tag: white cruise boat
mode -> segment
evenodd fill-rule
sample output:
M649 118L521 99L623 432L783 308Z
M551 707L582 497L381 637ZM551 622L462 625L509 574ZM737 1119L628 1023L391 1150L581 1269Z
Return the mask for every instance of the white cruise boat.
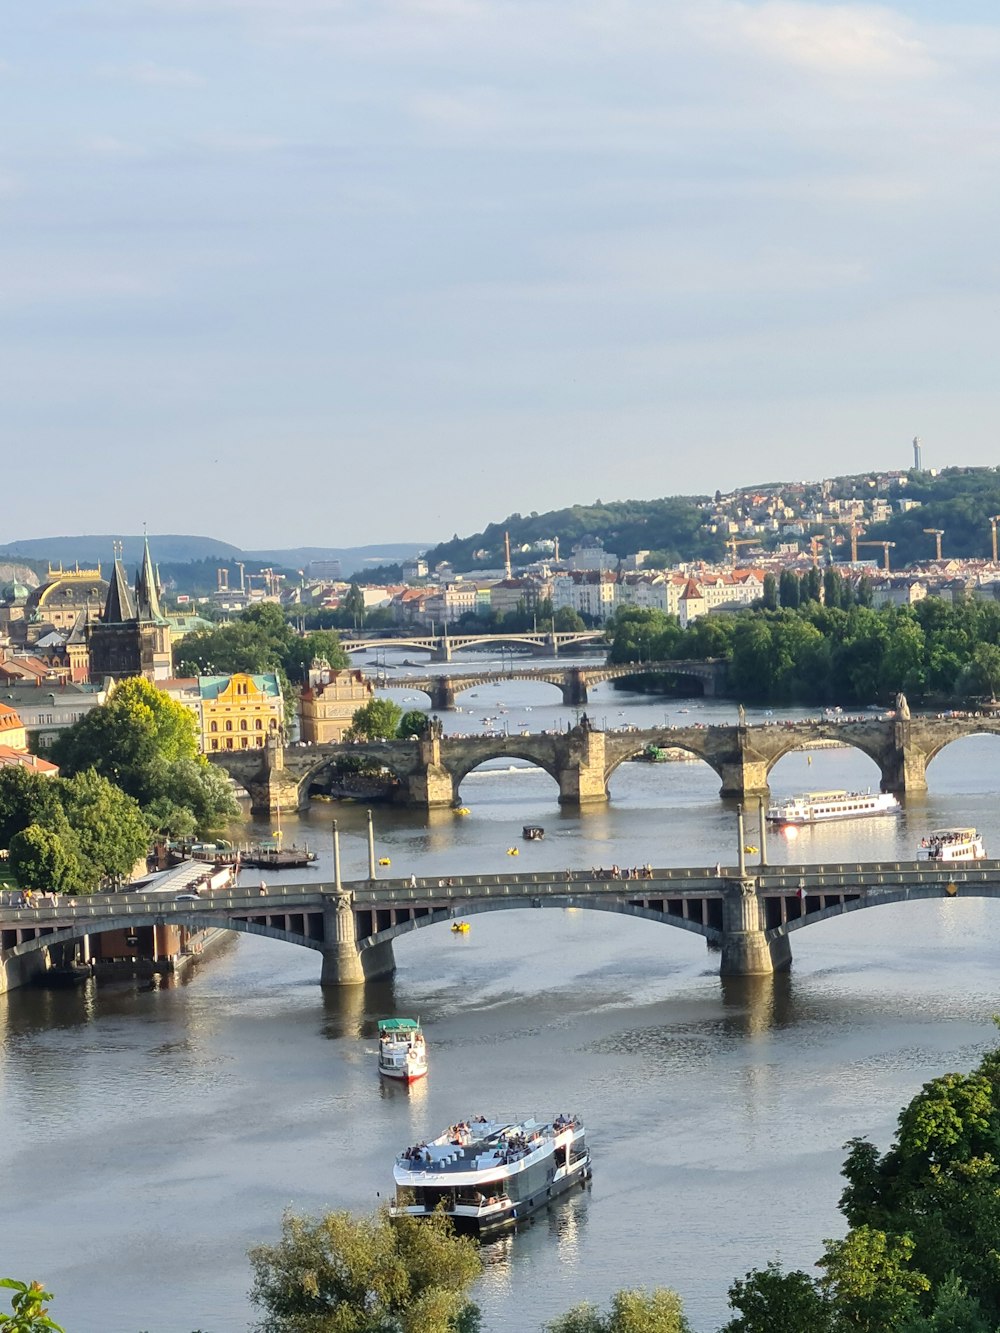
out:
M410 1146L395 1162L396 1201L391 1210L394 1215L428 1216L441 1206L458 1230L486 1238L510 1229L576 1185L582 1185L592 1176L583 1123L569 1114L544 1123L531 1119L520 1122L490 1121L481 1117L454 1125L432 1142Z
M966 827L936 829L923 839L917 852L917 860L945 863L976 861L985 858L986 854L982 837L975 828Z
M874 793L869 790L862 792L851 792L840 790L808 793L794 796L781 803L772 804L767 810L766 819L772 823L801 826L835 820L897 814L901 809L900 803L891 793Z
M426 1075L428 1069L426 1043L418 1020L407 1018L392 1018L378 1021L379 1048L378 1053L378 1067L380 1075L409 1083Z

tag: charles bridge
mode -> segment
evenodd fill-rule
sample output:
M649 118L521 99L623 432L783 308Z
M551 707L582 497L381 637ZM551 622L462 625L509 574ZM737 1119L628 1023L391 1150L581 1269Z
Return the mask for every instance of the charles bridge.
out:
M490 670L478 673L444 674L395 679L389 675L379 675L377 683L381 688L394 687L418 691L429 695L431 709L442 711L454 709L457 696L466 691L505 681L537 681L551 684L561 691L563 704L569 707L586 705L589 700L588 687L612 680L645 675L668 675L700 681L704 697L713 697L724 688L727 666L723 658L693 661L667 661L636 664L599 664L561 668Z
M86 949L88 936L111 930L141 931L172 924L196 931L212 927L265 936L317 951L322 955L321 983L333 986L352 985L390 975L395 967L393 941L409 931L503 909L580 908L622 914L694 932L719 951L722 976L765 975L791 966L790 934L797 930L847 913L895 903L958 898L1000 898L1000 860L983 861L960 868L919 862L748 867L742 850L736 867L645 869L642 879L607 879L587 870L506 875L468 875L449 879L423 878L299 884L268 888L264 893L239 886L193 901L163 899L162 895L127 892L72 899L26 908L0 906L0 991L28 976L30 968Z
M293 811L307 804L310 787L328 777L342 758L360 759L387 770L397 779L397 800L424 809L450 807L458 802L461 783L470 771L492 759L521 760L544 769L557 782L561 804L582 806L608 801L608 780L621 763L636 758L651 746L680 748L703 760L721 777L721 796L743 799L768 793L768 776L774 764L790 752L828 740L861 750L879 767L881 789L901 794L927 791L927 765L948 743L977 734L1000 734L1000 716L937 717L918 716L837 720L829 719L757 725L721 725L599 731L585 719L565 732L521 735L444 736L439 721L431 722L423 739L374 743L282 746L274 742L260 750L221 752L210 756L250 793L253 812Z

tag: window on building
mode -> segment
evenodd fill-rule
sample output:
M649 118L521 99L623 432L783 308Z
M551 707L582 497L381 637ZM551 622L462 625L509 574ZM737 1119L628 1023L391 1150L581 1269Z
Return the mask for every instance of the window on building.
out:
M247 718L246 720L245 718L240 720L240 729L245 732L248 728Z
M255 723L255 729L259 731L263 729L263 724L262 719L258 718Z
M218 750L218 740L214 738L211 742L211 747L213 751Z
M210 724L210 731L214 733L218 731L218 726L216 721L212 721Z
M225 724L225 728L227 732L231 732L233 729L232 720L227 720Z

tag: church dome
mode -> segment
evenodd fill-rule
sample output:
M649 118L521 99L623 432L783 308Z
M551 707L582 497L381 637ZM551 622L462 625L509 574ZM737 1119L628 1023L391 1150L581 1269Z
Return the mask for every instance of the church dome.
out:
M25 603L31 591L28 587L15 577L13 581L7 584L0 593L0 601L8 605L21 605Z

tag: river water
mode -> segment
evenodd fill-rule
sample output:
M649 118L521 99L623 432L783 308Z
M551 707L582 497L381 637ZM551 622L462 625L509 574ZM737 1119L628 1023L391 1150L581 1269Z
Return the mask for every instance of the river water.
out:
M6 1218L0 1250L2 1273L43 1279L57 1293L52 1312L71 1333L237 1333L250 1323L248 1246L276 1238L282 1210L369 1209L389 1193L394 1152L472 1114L581 1113L594 1153L594 1183L516 1237L489 1247L477 1292L486 1333L531 1333L582 1298L603 1302L619 1286L665 1284L680 1290L697 1333L712 1333L724 1321L729 1281L772 1258L807 1267L843 1225L837 1210L844 1140L863 1133L886 1145L900 1107L930 1076L969 1066L992 1041L1000 919L991 902L958 900L893 906L826 922L792 935L793 971L777 978L722 982L700 937L605 913L554 910L476 915L466 937L436 926L397 940L394 980L340 995L318 987L319 955L275 941L233 935L176 984L112 983L71 993L24 989L0 998L0 1154ZM701 763L626 764L612 776L610 806L583 814L559 810L554 782L541 771L503 766L472 773L461 788L468 816L375 809L379 848L396 874L449 875L479 870L522 869L733 861L734 808L718 799L718 777ZM1000 742L982 736L951 745L929 767L930 794L907 800L904 815L770 838L770 859L807 862L906 857L931 826L976 823L994 854L1000 846ZM461 698L448 730L540 729L574 720L550 686L505 683ZM411 1090L381 1085L374 1068L375 1020L392 1013L420 1015L430 1038L431 1074ZM587 710L598 726L735 721L730 701L651 701L598 686ZM301 820L284 820L285 840L309 841L322 857L305 878L330 878L330 818L339 819L346 878L366 872L365 809L317 802ZM877 785L877 768L859 752L838 749L788 755L772 772L772 792ZM543 824L544 842L522 843L522 824ZM411 702L403 675L395 699Z

